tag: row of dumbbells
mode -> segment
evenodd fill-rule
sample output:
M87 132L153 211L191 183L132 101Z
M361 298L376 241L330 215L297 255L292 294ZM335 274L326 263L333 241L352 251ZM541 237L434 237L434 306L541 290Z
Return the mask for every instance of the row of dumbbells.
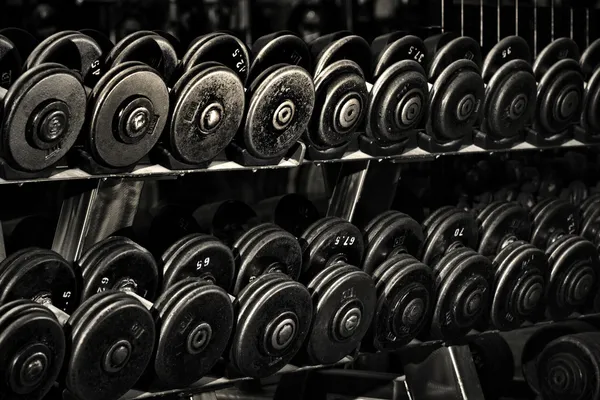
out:
M145 31L133 33L114 45L97 31L63 31L37 44L26 32L14 29L0 30L0 73L4 105L1 155L4 169L16 175L46 171L69 153L68 161L93 173L128 171L147 155L170 169L202 168L221 153L245 165L277 164L301 139L307 146L309 158L324 159L340 157L357 137L361 150L374 155L394 155L417 145L431 152L454 151L471 142L488 149L508 148L525 139L539 146L560 144L579 132L578 139L593 143L600 128L596 120L597 66L600 41L592 43L582 55L573 40L562 38L550 43L533 62L527 43L517 36L504 38L483 58L479 44L472 38L446 33L423 40L400 31L379 37L370 45L362 38L344 31L324 36L308 44L289 32L279 32L258 39L250 50L239 39L226 33L213 33L197 38L184 52L176 38L165 33Z

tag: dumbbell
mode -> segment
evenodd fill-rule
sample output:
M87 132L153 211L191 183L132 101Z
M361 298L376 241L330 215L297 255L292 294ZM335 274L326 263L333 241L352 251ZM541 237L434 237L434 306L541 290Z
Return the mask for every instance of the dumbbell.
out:
M457 151L463 145L472 143L473 129L480 117L485 93L484 84L480 71L482 60L480 45L473 39L465 36L459 37L451 33L445 33L427 38L424 42L430 59L427 71L429 80L431 84L428 104L428 114L425 125L425 130L419 134L419 146L430 152L446 152Z
M79 166L92 173L101 173L131 170L154 146L165 126L169 109L169 94L166 86L157 71L147 65L137 62L118 63L120 51L126 46L126 42L121 42L110 50L102 47L99 42L87 34L73 31L65 31L52 36L40 43L29 56L26 65L31 67L55 61L80 72L87 80L100 76L93 88L87 87L88 101L86 128L82 137L83 146L76 155ZM165 62L162 71L169 70L172 66ZM143 53L153 46L146 45ZM146 43L154 43L149 39Z
M600 73L598 67L600 64L600 40L596 40L589 45L583 52L579 61L584 81L584 90L581 108L581 115L579 120L579 124L575 126L575 138L583 143L597 143L600 130L600 121L597 116L598 104L598 93L600 89Z
M310 67L310 54L307 46L300 38L289 32L278 32L259 38L252 47L253 58L248 74L246 85L246 113L240 129L232 143L226 150L228 158L244 165L261 165L277 163L291 150L307 127L315 102L314 84L308 71Z
M271 222L279 226L289 232L297 238L314 222L319 219L320 214L315 204L305 197L299 194L293 193L266 199L262 201L253 207L262 222Z
M81 399L118 399L133 386L150 361L155 337L155 327L151 314L140 302L121 292L97 293L78 307L79 291L77 274L72 265L51 250L28 248L13 254L0 263L0 272L3 333L1 340L4 357L3 371L7 372L8 380L2 380L2 392L8 391L9 398L41 399L58 377L64 360L64 371L60 379L74 396Z
M523 375L527 383L536 394L541 394L542 386L547 385L544 381L549 375L545 365L540 364L540 357L548 345L563 337L598 331L595 326L585 321L574 320L570 321L560 322L544 326L537 330L527 339L522 349L520 362ZM582 372L569 368L574 364L565 363L562 368L557 368L555 372L562 372L568 374ZM573 351L573 355L578 354ZM585 397L589 399L594 397ZM562 358L558 357L557 361ZM549 361L546 359L545 364Z
M56 63L51 63L31 69L19 76L22 68L22 60L16 45L6 37L0 35L0 100L2 100L2 134L5 142L0 152L3 179L17 179L27 177L49 176L53 168L67 153L74 144L78 135L84 124L86 108L86 94L80 78L73 72Z
M548 259L550 270L550 279L548 283L547 298L547 316L553 320L559 320L567 317L575 311L581 311L588 302L592 299L598 285L598 277L600 273L600 260L596 246L582 237L576 235L579 231L580 220L578 211L576 207L559 199L544 199L531 210L532 232L530 243L537 248L545 250Z
M374 277L377 293L377 306L367 338L368 341L363 341L363 347L380 351L400 349L417 337L428 327L435 302L434 281L431 269L417 259L424 240L422 229L418 222L407 215L396 211L388 211L377 216L368 223L363 230L365 246L365 254L362 267L365 272Z
M469 339L468 343L479 380L482 389L486 400L498 399L502 398L503 393L512 382L515 370L513 355L510 347L505 339L498 332L486 332L481 334L475 335Z
M201 37L185 55L180 65L173 38L150 31L140 31L126 37L114 47L107 57L107 64L113 68L127 61L137 61L146 63L160 72L167 85L171 86L170 95L170 108L166 131L162 135L156 152L158 161L170 169L187 169L195 167L205 167L229 145L241 123L245 104L243 83L235 72L221 63L223 61L231 65L232 54L248 55L242 49L244 45L231 35L221 34L212 40ZM249 62L247 58L239 61L245 65ZM212 61L206 58L213 55ZM204 50L203 45L210 47Z
M362 151L372 155L388 155L399 154L409 149L416 147L417 130L427 112L426 105L429 92L426 73L424 67L427 63L427 53L424 42L417 37L403 32L395 32L377 37L371 45L371 52L374 63L371 78L373 84L370 88L368 102L366 109L365 134L359 136L359 145Z
M528 129L527 142L537 146L550 146L562 144L572 137L571 126L579 119L583 96L583 76L578 62L580 54L577 44L569 38L559 38L547 45L538 55L534 62L533 69L538 84L537 89L537 103L533 126Z
M364 242L360 230L348 221L335 217L327 217L315 221L298 237L302 250L302 273L300 279L307 287L312 297L314 313L311 329L298 358L301 363L318 364L329 364L337 362L357 350L368 330L374 314L377 300L374 282L368 274L359 269L364 251Z
M482 77L486 84L485 93L482 109L482 118L481 123L474 136L474 143L481 148L492 150L497 149L509 148L524 140L524 129L532 122L536 104L536 82L531 65L532 59L529 47L526 41L518 36L509 36L498 42L490 51L485 58L482 70Z
M545 304L544 299L550 279L550 270L546 254L541 250L528 243L531 233L531 224L529 220L529 211L516 203L493 202L476 215L481 237L477 249L478 253L491 259L494 272L491 306L489 312L489 320L494 327L502 331L506 331L516 329L526 321L535 322L542 317Z
M420 258L422 262L432 268L435 281L434 289L436 296L431 324L430 335L433 339L458 340L479 324L492 299L493 269L492 262L486 257L474 251L478 244L478 227L475 219L470 212L447 206L434 211L422 224L425 239Z
M214 366L224 352L233 329L234 313L232 303L226 291L218 285L209 284L206 279L182 279L180 275L175 282L171 276L159 299L152 303L160 289L160 272L156 261L150 252L128 238L113 236L99 242L86 251L77 263L82 275L82 288L81 295L83 302L97 293L108 291L120 291L132 295L152 312L157 322L157 339L150 367L146 370L142 382L169 388L186 387L200 379ZM225 271L227 264L218 264L224 268L222 274L231 276L232 271ZM220 284L224 281L214 278L217 274L212 274L213 279ZM169 263L165 270L172 266L173 260ZM215 254L216 258L210 261L217 262L219 257ZM172 253L180 248L170 248Z
M193 213L193 217L200 229L200 232L204 232L213 235L223 241L227 246L232 247L235 241L246 231L256 224L258 216L251 206L241 201L232 199L201 206L196 209Z

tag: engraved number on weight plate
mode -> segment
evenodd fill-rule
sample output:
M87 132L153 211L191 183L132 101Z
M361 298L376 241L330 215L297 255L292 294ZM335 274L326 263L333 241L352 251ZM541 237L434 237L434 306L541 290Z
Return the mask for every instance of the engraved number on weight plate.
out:
M204 268L209 266L211 261L210 257L207 257L203 260L201 260L197 261L196 266L196 270L199 271Z
M454 232L454 237L463 237L464 235L464 227L459 227L461 228L456 228Z
M574 214L569 214L568 218L567 216L568 226L568 233L573 234L576 232L576 225L575 218Z
M424 53L423 53L417 48L413 46L410 46L408 53L411 57L412 55L414 59L415 60L419 63L422 63L424 59Z
M355 243L356 238L352 236L337 236L335 239L334 245L351 246Z
M507 47L509 48L503 50L502 53L502 57L503 59L506 58L511 55L512 51L512 49L511 47Z
M246 71L247 66L242 56L242 51L238 48L232 53L232 57L235 58L239 58L239 59L235 64L237 71L241 73Z

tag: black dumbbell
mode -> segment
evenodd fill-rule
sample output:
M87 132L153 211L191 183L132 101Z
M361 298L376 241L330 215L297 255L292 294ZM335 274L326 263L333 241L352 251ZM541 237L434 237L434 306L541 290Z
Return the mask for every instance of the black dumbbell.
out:
M428 115L425 126L425 131L419 135L419 147L431 152L442 152L457 151L462 145L472 143L473 128L479 119L485 94L484 84L480 71L482 60L480 45L473 39L465 36L459 37L451 33L445 33L428 38L424 41L429 55L428 77L431 84L428 105Z
M548 343L536 359L537 369L537 375L540 385L540 393L545 400L580 400L595 399L600 397L600 333L596 331L583 333L565 335Z
M486 400L500 399L508 386L512 383L515 370L515 365L512 351L506 340L501 335L496 332L486 332L469 338L468 343L479 380L482 389Z
M116 45L107 57L107 63L113 68L127 61L138 61L146 63L160 72L167 85L173 85L170 94L170 109L168 121L156 151L158 161L169 168L184 169L192 167L205 166L227 147L241 124L245 105L243 84L238 75L221 62L225 62L231 65L232 53L240 53L240 57L244 58L243 44L229 34L221 34L212 40L198 40L184 57L180 65L174 39L154 32L142 31L128 36ZM245 66L250 61L246 58L241 61ZM211 55L215 59L207 59Z
M314 315L311 329L305 343L301 361L307 363L328 364L336 362L357 350L371 323L377 301L374 282L371 277L359 268L364 253L364 242L360 230L348 221L335 217L327 217L316 221L307 228L298 239L303 249L301 281L306 283L313 300Z
M588 332L594 332L598 329L586 321L572 321L560 322L543 326L537 330L529 337L523 345L520 362L523 375L527 383L536 394L541 394L541 387L544 383L540 379L538 372L538 364L539 356L547 345L557 339L563 336Z
M537 92L537 103L533 126L528 130L527 141L538 146L550 146L564 143L572 137L572 131L571 126L579 119L583 96L583 77L579 63L580 53L577 44L569 38L558 38L544 48L534 61L533 70L538 83Z
M0 35L0 97L3 103L2 133L4 140L0 153L3 161L2 175L8 179L26 176L36 176L49 175L52 167L60 161L74 144L80 131L83 127L86 113L86 93L80 78L75 72L67 70L64 66L55 63L51 63L31 69L19 76L22 68L22 59L15 44L6 37Z
M371 51L374 62L371 78L372 86L369 91L369 97L366 112L365 134L359 137L359 144L362 151L373 155L387 155L398 154L416 146L416 136L417 130L426 114L426 106L429 93L426 73L424 67L428 63L426 46L421 39L405 32L396 32L376 37L371 46Z
M597 94L600 89L600 74L598 66L600 66L600 40L596 40L587 47L582 54L579 61L584 80L584 91L581 109L581 116L578 124L575 128L575 138L584 143L597 143L600 132L600 119L598 119L597 111L599 107Z
M373 276L377 292L377 306L370 330L367 336L368 342L363 341L363 347L380 351L399 349L413 340L427 328L433 309L435 294L433 290L434 281L431 269L416 258L420 253L424 238L421 226L413 219L407 215L396 211L388 211L377 216L367 224L363 231L365 246L365 255L362 267L364 271Z
M550 277L550 270L545 252L527 243L531 234L531 224L529 220L529 211L516 203L508 203L494 202L485 208L478 214L477 219L481 236L477 251L481 254L493 260L492 264L494 269L493 292L489 315L489 320L494 327L503 331L516 329L525 321L535 322L542 316L545 304L544 299Z
M536 104L536 82L531 65L532 59L528 44L524 39L518 36L509 36L498 42L487 55L483 64L482 75L483 79L486 84L485 97L482 108L482 121L474 137L474 141L477 146L487 149L496 149L509 148L524 140L525 133L524 129L532 122Z
M168 247L173 243L183 237L191 234L203 232L200 227L192 215L192 209L176 203L164 203L156 206L148 211L149 225L140 229L147 232L147 238L135 238L154 254L155 258L159 259Z
M566 201L575 206L578 207L587 199L588 195L588 188L586 184L581 180L573 180L565 187L561 191L559 196L562 200Z
M212 273L210 278L186 280L181 270L173 271L173 259L163 268L178 276L176 280L171 277L160 297L153 303L160 289L160 272L156 261L150 252L131 240L124 237L112 236L94 245L84 253L78 262L82 277L82 300L86 300L96 293L108 291L121 291L132 295L154 314L157 322L157 340L151 365L145 373L142 383L168 387L186 387L198 380L212 368L224 352L233 329L234 315L232 303L226 291L221 286L209 284L211 278L221 284L224 280ZM217 264L223 268L226 284L230 282L233 266L229 263L230 271L226 271L227 263ZM184 242L179 242L180 247L171 249L166 258L179 257L175 262L181 259L182 253L172 254L182 249ZM210 268L210 261L217 262L221 260L216 259L206 262L206 269ZM225 256L229 262L228 252Z
M545 199L536 205L531 212L532 229L531 244L540 249L544 249L548 258L550 269L550 277L547 294L547 316L554 320L566 318L575 311L581 311L593 296L598 286L600 271L600 260L596 246L582 237L576 235L579 231L580 219L577 207L558 199Z
M78 398L95 399L118 399L133 386L150 361L155 337L155 327L151 314L140 302L123 293L111 292L96 294L77 308L79 297L78 276L73 266L57 254L49 250L30 248L12 254L0 264L0 279L2 289L0 295L4 319L3 338L8 356L4 359L7 363L2 369L8 373L10 383L2 389L33 399L41 399L59 375L64 356L64 383L69 392ZM68 350L65 357L65 346Z
M428 217L423 224L425 238L421 258L422 262L432 268L435 279L436 302L434 306L430 334L434 339L458 340L480 323L492 300L493 267L491 260L473 250L477 248L479 236L477 222L470 212L447 206L437 210Z
M257 224L258 217L255 211L247 204L241 201L235 200L227 200L225 201L204 205L196 209L193 213L193 217L197 223L201 231L213 235L218 238L231 248L234 243L242 234L253 226Z
M50 62L57 62L77 71L87 79L100 77L92 88L88 87L88 105L86 127L82 136L83 147L77 161L81 167L92 173L100 173L113 170L129 170L147 154L157 142L165 126L169 109L169 94L165 84L156 70L145 64L138 62L120 62L120 54L127 43L121 42L110 50L100 45L98 41L87 34L73 31L66 31L57 34L45 40L34 49L27 61L28 68ZM151 53L152 45L147 44L142 52ZM167 62L163 62L163 72L171 68ZM146 43L156 44L149 39Z
M308 71L310 67L310 54L307 46L300 38L289 32L279 32L259 38L252 47L253 60L250 67L246 84L246 113L240 129L233 142L227 149L228 157L245 165L259 165L279 162L296 143L307 127L315 102L314 84Z

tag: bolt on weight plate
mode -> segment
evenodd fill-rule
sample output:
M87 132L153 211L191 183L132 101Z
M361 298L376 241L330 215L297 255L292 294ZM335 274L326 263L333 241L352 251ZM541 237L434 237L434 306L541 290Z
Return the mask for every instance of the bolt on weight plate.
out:
M89 100L87 142L92 154L100 163L113 167L125 167L135 164L151 150L158 141L165 127L169 110L169 95L166 85L156 71L146 65L136 62L126 62L110 70L98 83L91 92Z
M235 73L226 67L222 66L211 66L205 69L205 64L200 64L187 71L174 86L171 92L171 111L169 115L168 130L168 140L169 146L178 158L189 164L199 164L210 161L216 157L231 142L243 119L243 112L245 105L243 84Z
M159 275L157 263L150 252L128 238L115 236L104 240L91 247L82 257L79 263L82 272L83 284L81 295L83 302L97 293L109 290L131 291L144 298L153 301L158 291Z
M307 289L300 284L279 273L273 273L259 277L243 289L235 303L237 319L235 332L232 339L229 357L232 366L243 376L262 378L273 374L287 364L299 351L309 332L313 311L311 298Z
M35 248L28 248L17 252L5 259L0 265L0 304L19 299L29 299L44 304L51 304L67 313L74 311L79 302L79 292L78 277L70 263L53 251Z
M0 307L0 366L5 378L0 383L0 394L4 400L35 400L43 398L49 391L59 375L64 360L66 347L65 337L61 326L54 315L45 307L27 300L17 300L5 304Z
M573 234L579 232L579 214L575 206L558 199L548 199L548 201L539 203L532 211L533 228L531 242L536 247L542 249L546 249L556 240L562 235Z
M260 275L276 272L284 273L295 280L299 277L302 266L302 251L298 242L294 236L273 224L265 223L251 229L239 238L233 246L233 251L236 256L236 265L237 273L232 294L236 295L246 286Z
M430 334L434 339L455 340L460 339L478 324L484 312L488 309L491 298L491 285L493 277L492 264L489 259L467 248L460 248L452 251L441 259L434 269L436 300L433 314Z
M108 291L93 295L79 307L67 322L71 334L68 340L70 352L66 365L65 385L75 397L93 400L116 400L132 388L142 375L151 361L155 340L155 323L149 311L138 301L128 294L116 291Z
M478 253L488 257L492 257L497 254L506 246L512 242L518 240L529 240L531 233L531 224L529 220L529 212L517 203L511 203L493 202L478 214L477 220L481 237L479 242Z
M306 356L309 362L315 364L329 364L337 362L357 349L368 330L374 314L377 300L374 282L366 273L355 267L345 264L336 264L325 269L314 278L308 286L313 300L314 315L311 330L305 345Z
M494 258L493 265L494 269L493 296L490 312L490 320L493 326L502 331L514 330L521 326L524 321L536 322L541 319L546 302L545 296L548 286L550 271L547 258L544 252L523 241L515 241L507 246Z
M370 275L387 259L401 253L406 253L416 257L420 254L424 239L424 235L421 226L413 219L407 215L396 211L388 211L375 218L364 230L365 254L362 269Z
M303 249L302 262L302 272L303 280L308 281L310 280L323 269L335 263L341 262L360 267L364 252L364 240L361 232L356 226L349 222L340 218L334 217L328 217L319 220L314 223L301 235L300 240Z
M202 234L192 234L184 237L169 247L165 252L162 258L163 266L163 290L186 278L198 278L211 282L227 291L231 290L234 281L235 265L233 252L223 243L214 237Z
M381 351L399 349L415 339L427 326L430 321L434 301L433 280L431 269L411 256L402 254L387 259L373 274L377 292L377 305L368 337L372 339L374 348Z
M173 285L163 293L155 305L159 312L160 323L159 337L154 360L154 371L161 383L171 388L180 387L187 387L197 381L211 370L224 352L226 348L233 329L234 315L233 306L228 294L222 288L194 279L186 279L184 285Z
M2 140L2 154L14 167L26 171L39 171L51 166L65 156L75 142L83 126L86 113L86 93L80 79L75 72L68 70L59 64L49 63L24 72L11 86L4 99L3 117L1 126Z

